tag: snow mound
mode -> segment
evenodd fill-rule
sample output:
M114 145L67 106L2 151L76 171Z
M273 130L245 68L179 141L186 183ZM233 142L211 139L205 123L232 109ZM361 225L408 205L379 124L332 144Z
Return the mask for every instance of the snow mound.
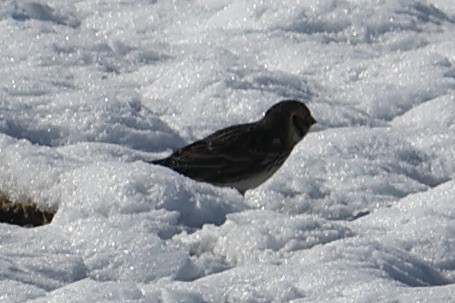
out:
M0 2L0 75L0 194L14 202L30 201L45 210L57 210L52 223L31 229L0 223L0 302L363 302L450 302L455 295L454 218L455 126L455 2L450 0L336 1L180 1L74 1L8 0ZM258 120L278 100L294 98L305 101L318 123L296 148L280 170L264 184L242 196L235 190L197 182L149 162L224 127Z

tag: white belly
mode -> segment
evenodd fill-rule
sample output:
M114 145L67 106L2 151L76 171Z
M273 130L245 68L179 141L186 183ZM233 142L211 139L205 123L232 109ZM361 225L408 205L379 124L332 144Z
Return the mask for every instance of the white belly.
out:
M277 166L277 167L265 172L253 175L249 178L233 182L220 184L218 185L225 187L231 187L235 188L243 194L246 190L250 189L255 188L260 185L272 176L279 168L279 166Z

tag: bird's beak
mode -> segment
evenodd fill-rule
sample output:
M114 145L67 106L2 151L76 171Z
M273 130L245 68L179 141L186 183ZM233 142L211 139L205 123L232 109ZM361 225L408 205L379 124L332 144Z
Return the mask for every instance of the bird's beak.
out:
M318 123L317 122L312 116L311 119L311 125Z

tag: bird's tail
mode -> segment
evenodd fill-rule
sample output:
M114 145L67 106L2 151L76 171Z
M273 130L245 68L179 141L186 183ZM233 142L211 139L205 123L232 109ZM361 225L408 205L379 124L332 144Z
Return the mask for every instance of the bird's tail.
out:
M147 162L151 164L163 166L170 167L170 165L169 158L162 158L164 159L160 159L149 161Z

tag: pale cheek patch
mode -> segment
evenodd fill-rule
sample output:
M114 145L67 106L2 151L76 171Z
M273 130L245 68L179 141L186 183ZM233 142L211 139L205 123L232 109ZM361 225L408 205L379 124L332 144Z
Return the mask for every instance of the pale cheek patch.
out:
M290 134L291 139L295 145L298 142L302 139L302 135L301 137L300 132L297 128L293 123L291 123Z

